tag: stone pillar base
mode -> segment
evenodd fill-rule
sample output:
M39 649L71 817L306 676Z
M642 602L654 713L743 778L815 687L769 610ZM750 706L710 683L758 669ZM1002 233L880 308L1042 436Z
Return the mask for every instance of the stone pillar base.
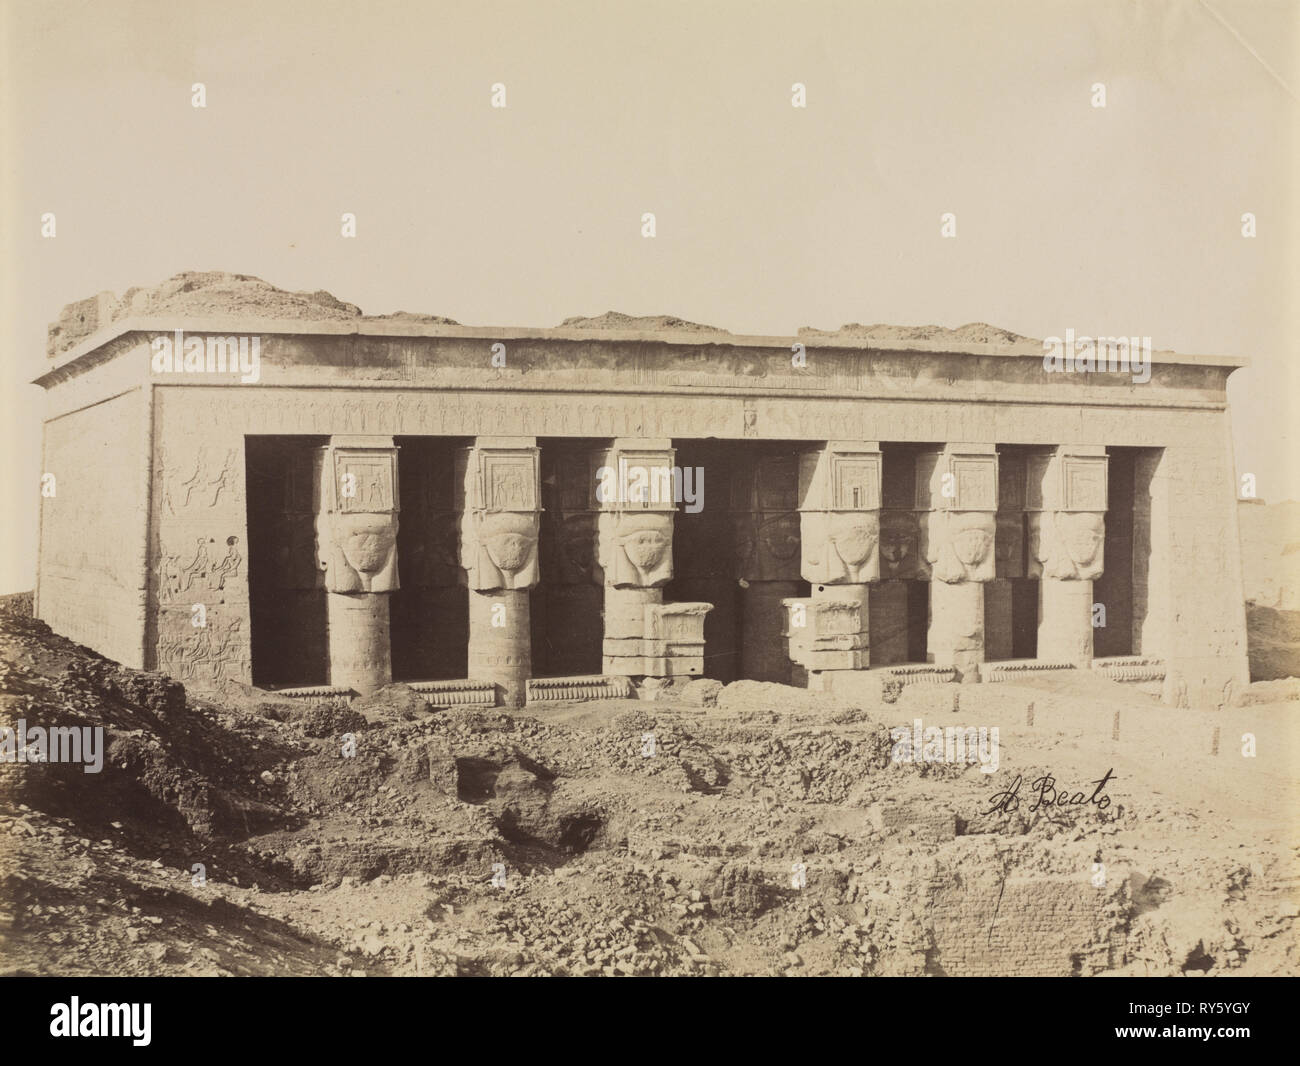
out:
M953 583L936 580L930 582L930 623L927 636L928 659L936 665L955 667L958 682L979 681L979 665L984 659L984 583L970 580Z
M1085 579L1057 579L1044 576L1039 583L1039 614L1037 658L1041 660L1069 662L1082 667L1090 664L1093 656L1092 602L1093 598L1093 581Z
M391 683L390 629L389 600L387 593L343 593L327 592L327 614L329 657L329 684L335 687L351 689L362 695L367 695Z
M522 707L526 699L526 683L531 671L530 602L528 589L481 591L469 589L469 628L468 679L491 681L497 686L500 704L507 707Z
M996 578L984 584L984 660L989 661L1013 659L1013 634L1012 630L1013 616L1012 584L1009 578Z

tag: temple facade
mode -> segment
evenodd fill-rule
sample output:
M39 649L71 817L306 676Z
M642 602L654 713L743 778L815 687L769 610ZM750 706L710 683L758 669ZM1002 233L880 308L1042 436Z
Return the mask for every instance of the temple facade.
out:
M1161 687L1168 703L1219 706L1249 679L1226 382L1241 360L1154 352L1148 381L1110 369L1051 372L1039 341L939 338L872 340L846 331L763 338L696 328L468 328L420 318L92 317L83 337L55 354L38 382L47 392L36 613L56 631L116 660L207 688L234 681L300 696L373 691L396 679L429 693L433 702L503 704L624 694L679 678L758 679L845 693L893 683L997 682L1026 671L1083 670Z

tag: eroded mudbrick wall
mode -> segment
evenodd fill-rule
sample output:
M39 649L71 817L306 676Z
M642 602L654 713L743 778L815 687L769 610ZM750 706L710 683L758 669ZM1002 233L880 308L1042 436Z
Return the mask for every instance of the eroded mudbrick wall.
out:
M952 976L1087 976L1125 963L1129 908L1123 880L1107 888L1094 887L1085 876L1017 873L1007 877L971 863L938 871L928 885L927 910L934 945L927 959L927 971Z

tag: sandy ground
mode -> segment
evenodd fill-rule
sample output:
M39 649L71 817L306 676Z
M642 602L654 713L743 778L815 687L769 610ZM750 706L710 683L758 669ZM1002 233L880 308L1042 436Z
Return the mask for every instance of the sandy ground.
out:
M0 722L103 726L109 743L102 773L62 764L0 764L0 972L15 974L909 975L966 973L1268 975L1300 973L1294 924L1300 899L1297 681L1251 686L1246 705L1218 712L1173 711L1139 689L1080 674L1013 684L905 688L896 702L859 707L799 690L746 682L724 688L715 707L685 701L600 701L511 712L435 708L401 685L365 701L311 708L247 689L205 700L164 678L122 669L49 633L19 597L0 603ZM891 760L891 726L998 726L1000 768ZM1038 807L1031 784L1049 773L1064 794L1090 796L1109 768L1106 803ZM1019 775L1019 810L988 812ZM1242 755L1244 733L1254 736L1254 757Z

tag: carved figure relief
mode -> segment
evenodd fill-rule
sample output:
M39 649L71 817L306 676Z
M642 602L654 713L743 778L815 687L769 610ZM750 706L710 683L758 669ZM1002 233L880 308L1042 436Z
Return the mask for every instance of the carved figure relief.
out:
M933 578L951 584L967 581L987 581L995 576L993 549L996 529L994 513L984 512L932 511L926 515L924 553L931 566Z
M1029 576L1062 579L1094 580L1102 575L1104 568L1104 514L1093 512L1033 512L1029 517L1030 555Z
M814 583L865 583L877 580L879 576L879 556L878 551L880 532L879 513L874 511L830 512L805 511L800 514L802 557L801 573L804 579Z
M318 516L316 520L317 548L319 563L325 574L325 586L329 591L337 593L372 592L389 592L398 589L396 541L398 522L396 515L372 514L335 514Z
M537 513L498 512L480 516L472 512L464 512L461 521L461 562L469 587L482 591L531 588L537 583L539 576L537 549L539 528Z
M920 551L921 533L919 521L915 512L903 510L886 510L881 513L880 555L880 577L887 579L907 579L927 576L928 568Z
M655 587L666 583L673 578L672 552L673 512L603 512L598 516L599 548L599 562L604 574L604 585L616 587Z

